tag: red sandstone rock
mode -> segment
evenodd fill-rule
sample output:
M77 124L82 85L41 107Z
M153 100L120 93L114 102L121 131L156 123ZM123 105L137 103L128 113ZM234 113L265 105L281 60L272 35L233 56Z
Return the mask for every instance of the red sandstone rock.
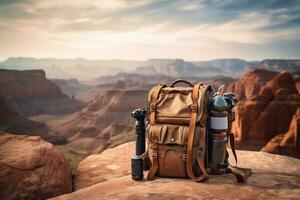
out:
M295 85L299 94L300 94L300 79L299 77L296 81L295 79Z
M254 69L256 70L251 70L243 75L239 80L231 84L227 85L224 89L226 91L233 91L236 93L237 97L239 100L250 99L259 93L262 86L277 75L277 72L275 72L259 69Z
M205 183L198 183L194 182L189 179L157 178L152 181L132 181L130 174L130 158L133 153L133 143L127 143L116 148L107 150L100 154L91 155L85 160L81 162L74 180L78 190L73 193L60 196L54 199L60 200L99 199L109 199L113 200L128 199L149 199L153 200L168 199L185 200L190 199L194 200L199 199L275 199L297 199L300 195L298 178L300 174L300 160L298 159L261 152L245 151L237 151L240 166L253 168L253 175L248 178L247 184L237 184L233 175L229 174L225 175L211 176L209 181ZM230 162L233 162L232 155Z
M258 95L252 94L246 99L238 104L236 108L236 120L233 124L232 130L237 135L237 139L242 143L247 143L251 141L258 143L265 143L275 136L285 132L289 129L290 122L296 109L300 107L300 96L295 87L292 76L287 72L280 72L273 79L269 81L264 85L262 85ZM256 70L248 73L249 77L256 78L252 77L256 74ZM238 93L239 91L233 91Z
M119 146L115 148L106 150L100 154L95 154L91 155L84 160L80 163L76 172L74 176L74 189L77 190L108 180L130 174L130 167L131 167L129 162L134 153L134 142L129 142L131 143L126 143Z
M278 135L271 140L262 150L262 151L272 153L284 154L300 156L300 108L298 108L292 119L290 124L289 129L286 133L279 135Z
M62 154L51 144L44 141L39 137L25 136L18 136L5 133L0 133L0 199L44 199L71 192L72 190L72 182L71 173L68 162Z

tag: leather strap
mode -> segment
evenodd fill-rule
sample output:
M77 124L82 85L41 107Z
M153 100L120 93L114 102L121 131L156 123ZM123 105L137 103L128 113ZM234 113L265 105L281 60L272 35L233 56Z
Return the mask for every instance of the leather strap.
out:
M160 85L155 86L152 93L150 101L149 109L150 115L150 125L154 125L155 123L156 106L156 105L158 98L160 90L164 87L166 87L166 85L164 84L158 84Z
M202 173L203 174L198 177L196 177L193 171L193 167L194 139L198 109L198 104L199 92L200 84L195 84L193 88L192 95L192 107L191 105L192 112L189 127L188 139L187 156L187 163L186 167L188 176L193 180L198 182L202 181L203 182L209 179L209 177L206 171L205 166L204 158L205 152L205 147L197 147L196 151L197 155L196 154L198 164ZM206 140L206 134L205 132L204 143Z
M233 133L231 132L229 132L229 142L231 150L235 159L235 164L237 167L237 157L235 149L235 138Z
M153 143L151 149L152 147L153 152L152 153L152 164L147 176L147 180L153 180L156 173L158 169L158 156L157 143Z
M252 170L249 168L245 168L237 167L237 155L235 149L235 138L233 133L231 132L229 132L229 142L231 150L235 159L235 166L231 166L231 164L227 170L227 173L232 173L236 178L237 182L242 183L246 181L248 177L252 174Z
M243 168L234 166L230 166L227 170L227 173L232 173L236 178L237 182L242 183L246 182L247 178L252 174L252 170L249 168Z

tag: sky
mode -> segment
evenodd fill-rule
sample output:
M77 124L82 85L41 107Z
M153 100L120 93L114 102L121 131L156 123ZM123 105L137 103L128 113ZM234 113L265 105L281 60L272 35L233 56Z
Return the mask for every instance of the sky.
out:
M113 59L144 60L151 58L181 58L187 60L207 60L217 58L239 58L249 60L261 60L267 58L300 58L300 0L294 0L72 0L68 1L56 0L0 0L0 61L10 57L31 57L42 58L47 57L62 58Z

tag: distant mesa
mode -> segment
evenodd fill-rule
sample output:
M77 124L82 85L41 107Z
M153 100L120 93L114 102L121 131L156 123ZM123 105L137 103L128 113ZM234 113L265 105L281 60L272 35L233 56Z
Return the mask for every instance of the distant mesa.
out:
M12 57L0 63L0 68L7 69L15 69L19 70L34 69L42 69L47 73L47 77L53 79L69 79L76 78L80 80L89 80L105 76L112 76L121 73L135 73L149 75L153 75L178 76L189 77L193 76L202 77L209 77L221 75L234 77L236 78L250 69L265 69L273 71L278 71L285 70L293 73L299 71L300 61L298 60L276 59L268 59L260 61L250 61L234 58L207 60L209 61L186 61L182 59L151 59L144 61L118 60L91 60L79 58L80 59L59 59L47 58L41 59L21 57Z
M24 70L26 71L10 70L0 69L0 96L5 100L7 104L20 114L27 116L37 115L44 114L57 114L68 113L73 112L83 107L83 103L74 99L72 99L62 93L61 89L51 81L47 79L43 70Z

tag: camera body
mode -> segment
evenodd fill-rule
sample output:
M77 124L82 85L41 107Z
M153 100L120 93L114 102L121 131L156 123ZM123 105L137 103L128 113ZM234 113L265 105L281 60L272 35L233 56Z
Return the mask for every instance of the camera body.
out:
M142 155L145 151L145 121L146 113L147 113L145 108L141 108L143 109L136 109L132 111L131 116L136 119L135 127L136 139L136 148L135 155L132 157L131 162L131 167L132 179L137 180L143 180L143 159Z
M146 113L147 113L145 108L141 108L143 109L135 109L131 114L132 117L136 119L135 127L136 137L136 155L142 155L145 151L145 121Z

